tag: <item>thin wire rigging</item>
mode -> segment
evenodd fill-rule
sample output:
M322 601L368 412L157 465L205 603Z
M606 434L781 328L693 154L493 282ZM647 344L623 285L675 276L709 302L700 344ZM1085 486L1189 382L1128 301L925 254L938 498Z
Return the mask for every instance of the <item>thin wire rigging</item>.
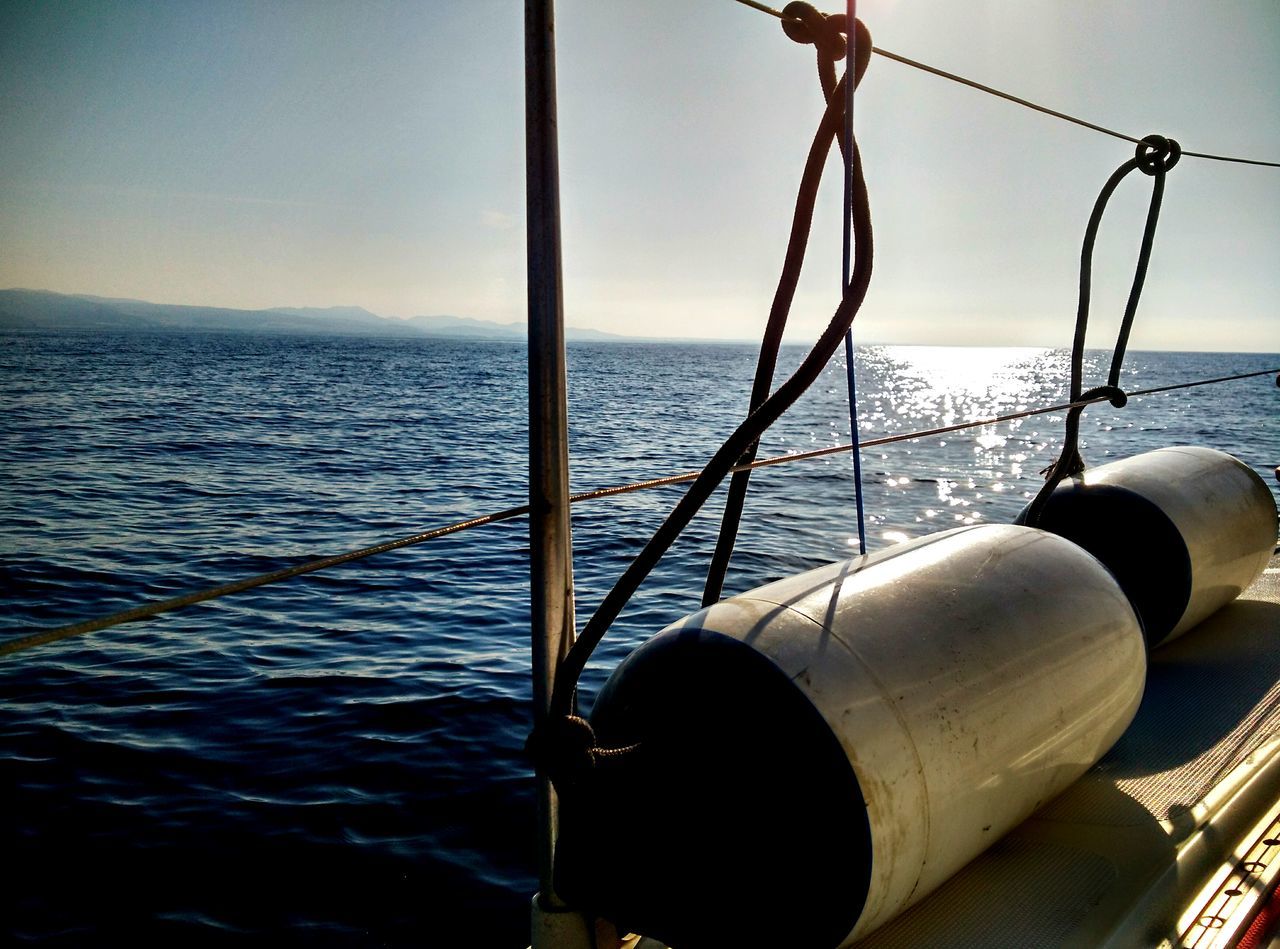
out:
M872 52L891 60L961 84L1042 113L1136 145L1141 143L1142 139L1048 107L956 74L908 58L873 45ZM1183 151L1183 156L1218 161L1280 168L1280 162L1244 158L1190 151ZM734 0L743 5L783 20L788 20L782 12L753 0Z
M846 384L852 446L850 453L853 465L855 506L859 554L866 554L865 506L861 463L860 430L857 403L856 365L856 351L852 324L846 332L844 343L846 359ZM846 90L846 109L843 133L846 141L845 154L842 244L842 294L848 286L851 276L853 178L849 164L853 140L855 89L854 85L847 85ZM847 70L854 70L857 31L852 29L848 31ZM847 23L856 23L856 0L847 0Z

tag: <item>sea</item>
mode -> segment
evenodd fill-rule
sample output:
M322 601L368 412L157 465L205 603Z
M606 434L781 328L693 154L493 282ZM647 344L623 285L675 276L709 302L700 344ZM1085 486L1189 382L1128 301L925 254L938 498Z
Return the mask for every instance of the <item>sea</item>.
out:
M534 784L524 751L531 707L527 520L520 517L172 613L0 658L0 776L6 873L0 943L51 946L525 946L535 877ZM0 335L0 585L4 639L423 531L526 502L526 352L523 342L192 334L24 334ZM568 347L572 490L581 491L697 470L744 415L757 354L753 345L585 342ZM1062 412L866 448L861 455L868 549L959 525L1010 522L1033 495L1061 445ZM861 346L856 364L861 438L877 439L1066 401L1068 353L1050 349ZM1280 392L1272 375L1132 398L1124 409L1096 405L1083 416L1082 453L1090 465L1168 445L1207 445L1250 463L1277 492ZM725 590L734 592L857 553L855 483L848 453L756 472ZM612 627L583 677L584 706L629 649L698 606L724 492L693 521ZM581 625L684 491L678 485L574 506L577 623ZM762 440L762 457L847 443L850 427L843 356L837 356L813 388ZM1121 383L1129 391L1279 367L1277 354L1131 353ZM1104 382L1108 353L1088 354L1085 385ZM780 373L799 364L804 348L784 348Z

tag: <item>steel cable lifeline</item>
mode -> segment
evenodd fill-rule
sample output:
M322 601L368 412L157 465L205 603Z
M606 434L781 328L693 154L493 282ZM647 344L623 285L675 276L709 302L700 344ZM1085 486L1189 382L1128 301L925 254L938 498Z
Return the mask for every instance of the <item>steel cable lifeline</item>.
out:
M1090 216L1082 244L1078 304L1071 360L1070 402L1079 402L1086 396L1106 396L1117 409L1126 405L1127 396L1119 386L1122 365L1149 264L1162 200L1166 173L1178 163L1182 153L1178 142L1158 135L1147 135L1138 146L1135 155L1113 173L1101 190ZM1092 255L1102 217L1110 198L1122 180L1136 169L1153 178L1152 192L1133 281L1117 337L1107 383L1082 393L1083 359L1091 297ZM1084 410L1082 406L1070 409L1066 416L1063 446L1057 461L1046 470L1046 482L1027 509L1021 521L1032 526L1038 525L1049 497L1061 481L1083 471L1085 466L1078 449L1080 417Z
M1136 145L1143 140L1047 107L992 87L941 69L922 63L874 46L871 51L876 54L900 63L964 85L1039 112ZM1184 151L1183 156L1234 163L1280 168L1280 162L1236 157L1200 152ZM755 0L735 0L740 4L775 17L787 23L790 19L784 11L777 10Z
M859 57L854 66L855 86L865 71L870 57L870 36L864 25L858 22L853 43L846 43L847 16L843 15L824 16L808 3L793 2L785 8L796 20L783 20L784 31L795 42L815 45L818 77L825 104L831 108L837 85L834 63L852 53ZM783 336L803 265L807 246L809 219L797 216L793 220L788 246L763 336L750 397L748 414L757 410L768 397ZM719 601L734 547L748 489L751 468L734 473L729 486L719 532L705 582L702 605L707 606ZM847 119L851 102L846 98L840 147L847 165L852 131ZM750 445L739 460L739 465L748 465L755 459L759 444L758 440ZM845 208L849 207L851 195L846 187ZM844 215L847 224L853 224L847 209ZM852 175L847 173L846 182L852 188ZM845 285L850 280L846 266Z
M873 252L869 202L856 140L850 143L854 185L853 215L856 253L852 279L829 323L799 367L724 442L638 556L631 563L591 617L559 668L546 725L530 736L529 749L562 793L572 787L580 770L592 766L596 744L588 723L573 713L577 683L586 662L632 595L748 448L804 393L823 371L862 304L871 279ZM825 110L808 153L792 221L802 222L798 239L807 239L817 192L832 141L837 138L844 111L844 84L857 78L846 75L839 80ZM798 232L793 225L793 241Z
M401 538L212 587L74 624L42 630L0 642L0 658L38 646L148 618L221 597L371 557L384 552L408 547L473 528L510 520L529 514L529 505L525 504L445 525ZM1108 401L1103 396L1074 403L1062 403L928 429L905 432L863 441L862 447L871 448L1069 410L1074 407ZM571 494L570 503L607 499L641 491L687 483L696 480L702 472L683 473ZM852 443L838 445L755 460L749 465L734 466L733 472L774 467L797 461L811 460L851 451ZM1263 370L1149 388L1127 393L1131 398L1280 373L1280 367ZM1276 376L1276 385L1280 388L1280 375Z

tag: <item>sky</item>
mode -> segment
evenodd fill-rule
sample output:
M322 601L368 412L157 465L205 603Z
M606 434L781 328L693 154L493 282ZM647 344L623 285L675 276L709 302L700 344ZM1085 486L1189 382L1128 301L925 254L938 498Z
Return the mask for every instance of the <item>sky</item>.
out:
M516 2L309 2L0 0L0 285L228 307L357 305L387 316L446 314L507 322L524 320L523 4ZM783 254L801 167L822 108L811 50L787 40L776 19L727 0L560 0L556 8L566 322L629 335L756 339L763 330ZM1097 190L1134 147L874 56L854 110L875 227L875 275L854 332L864 342L1068 346L1073 332L1081 237ZM1273 0L1077 0L864 0L857 7L876 45L1130 134L1165 133L1188 149L1280 161L1280 5ZM1168 175L1163 213L1131 348L1280 352L1280 170L1184 158ZM1111 346L1131 278L1151 181L1134 173L1113 197L1096 249L1091 346ZM813 340L839 301L840 189L835 164L828 173L787 341Z

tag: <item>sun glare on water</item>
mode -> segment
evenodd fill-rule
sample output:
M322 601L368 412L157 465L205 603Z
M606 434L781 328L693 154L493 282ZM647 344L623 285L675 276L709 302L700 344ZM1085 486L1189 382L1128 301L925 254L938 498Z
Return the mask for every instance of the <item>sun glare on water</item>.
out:
M939 424L952 424L956 421L1009 411L1012 407L1026 402L1041 379L1046 359L1053 350L1037 348L993 347L889 346L884 348L884 355L896 364L898 374L908 386L912 400L922 407L944 406L945 413Z
M1041 348L909 346L866 347L859 371L868 383L861 423L863 437L915 432L985 420L1062 400L1065 395L1067 364L1065 352ZM983 522L995 498L1000 510L1019 508L1031 486L1023 484L1026 467L1047 450L1046 423L1035 417L984 425L877 448L864 455L864 474L872 482L873 510L894 505L914 507L911 524L887 522L873 514L879 541L897 544L923 532Z

